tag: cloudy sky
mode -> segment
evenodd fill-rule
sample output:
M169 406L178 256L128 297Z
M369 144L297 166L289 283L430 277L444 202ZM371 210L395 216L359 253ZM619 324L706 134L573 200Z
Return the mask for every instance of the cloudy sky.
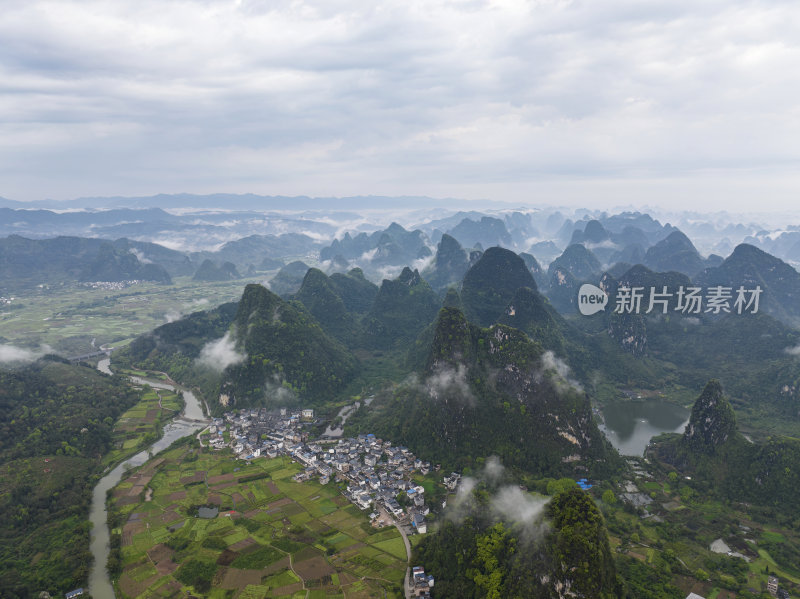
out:
M480 1L394 0L297 2L276 0L4 0L0 31L0 196L21 200L102 195L142 195L163 192L245 192L295 195L410 194L572 204L632 203L717 208L786 208L800 203L800 2L775 0L586 0Z

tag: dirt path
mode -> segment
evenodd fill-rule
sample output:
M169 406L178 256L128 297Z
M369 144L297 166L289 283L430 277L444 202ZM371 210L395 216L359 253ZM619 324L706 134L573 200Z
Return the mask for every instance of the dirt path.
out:
M304 596L308 599L309 591L305 586L305 579L296 572L294 568L292 559L292 555L293 554L289 553L289 563L290 569L300 580L302 585L302 589L306 591L306 595Z
M405 545L407 556L407 567L405 576L404 587L405 595L406 599L411 599L410 576L410 568L411 550L410 543L406 534L402 528L394 521L394 526L398 529L403 539Z

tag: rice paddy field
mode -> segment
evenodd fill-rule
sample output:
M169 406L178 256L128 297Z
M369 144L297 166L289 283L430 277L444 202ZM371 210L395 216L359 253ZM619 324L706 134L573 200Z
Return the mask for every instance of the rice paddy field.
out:
M149 388L143 390L140 401L123 414L116 423L112 435L112 449L104 458L103 463L107 466L113 465L137 453L154 442L160 435L164 425L172 416L183 408L183 401L176 393L166 390Z
M402 587L407 565L404 543L396 528L374 529L365 514L347 501L334 483L322 487L317 481L298 483L291 479L302 468L284 456L271 460L259 458L248 464L226 451L215 453L190 443L173 447L130 474L112 491L110 502L116 527L111 531L120 542L120 573L115 582L119 598L204 596L216 599L260 599L270 597L319 599L326 598L403 597ZM219 509L217 516L205 518L198 516L200 506Z
M197 282L188 277L177 277L170 286L144 282L122 289L97 289L75 284L69 284L32 289L15 296L11 306L0 308L0 341L34 349L46 344L64 356L78 355L91 352L95 347L103 344L120 345L135 337L184 314L212 308L222 303L239 300L246 284L252 282L262 282L265 276L222 282Z

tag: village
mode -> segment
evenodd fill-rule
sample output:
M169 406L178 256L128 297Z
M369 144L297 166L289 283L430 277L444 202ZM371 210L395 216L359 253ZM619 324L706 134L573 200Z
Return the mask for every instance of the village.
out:
M375 527L394 525L405 535L426 534L430 506L426 503L425 488L411 479L413 474L427 475L432 469L431 464L416 457L406 447L396 446L371 434L360 435L354 438L326 437L310 440L308 430L315 419L314 409L291 412L285 408L271 411L261 408L226 413L220 418L215 418L207 430L210 434L209 447L218 450L230 447L240 459L273 458L286 455L306 467L294 477L299 482L316 478L323 486L333 480L345 485L343 495L362 511L370 510L369 517ZM428 597L434 584L434 576L426 575L422 567L415 565L408 589L413 596ZM460 474L452 473L443 480L447 492L455 492L461 480ZM438 507L445 508L445 500Z

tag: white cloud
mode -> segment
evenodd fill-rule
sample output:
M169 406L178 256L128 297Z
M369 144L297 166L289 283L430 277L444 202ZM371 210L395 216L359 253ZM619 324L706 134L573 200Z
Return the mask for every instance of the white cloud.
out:
M183 305L188 308L197 308L208 305L210 303L208 298L199 298L187 303Z
M785 350L786 353L793 356L800 356L800 345L796 345L798 346L791 347L787 347Z
M455 399L473 403L475 398L470 388L467 378L467 369L463 364L459 364L455 369L449 366L437 369L431 376L426 379L425 386L429 395L435 399Z
M549 498L535 497L514 486L505 486L500 489L492 499L491 504L492 510L504 519L529 526L540 522L546 504Z
M169 310L164 314L165 322L170 323L174 322L178 320L182 317L182 313L178 310Z
M572 378L570 372L570 367L563 360L558 358L550 349L543 354L541 361L544 370L551 373L554 377L557 389L567 387L571 388L578 392L584 392L581 384Z
M246 359L246 355L236 352L235 343L229 331L220 339L206 343L197 359L198 363L209 368L220 372L229 366L240 363Z
M42 345L38 351L34 351L9 344L0 344L0 363L24 363L31 362L39 358L48 353L52 353L53 349L47 345Z
M284 406L297 403L298 399L296 395L288 386L284 384L284 379L276 373L275 373L264 382L264 394L266 399L272 407L280 406Z
M130 253L136 257L140 263L145 264L153 264L152 260L148 259L143 252L135 248L131 248Z
M795 66L800 60L800 4L778 0L690 2L686 0L581 2L549 0L530 2L360 1L152 0L8 0L0 24L0 111L0 164L4 164L4 195L20 199L186 191L266 191L282 194L355 195L374 192L538 201L558 197L561 202L677 199L692 207L701 199L724 208L754 198L789 205L800 177L793 166L800 157L800 117L795 101L800 88Z

